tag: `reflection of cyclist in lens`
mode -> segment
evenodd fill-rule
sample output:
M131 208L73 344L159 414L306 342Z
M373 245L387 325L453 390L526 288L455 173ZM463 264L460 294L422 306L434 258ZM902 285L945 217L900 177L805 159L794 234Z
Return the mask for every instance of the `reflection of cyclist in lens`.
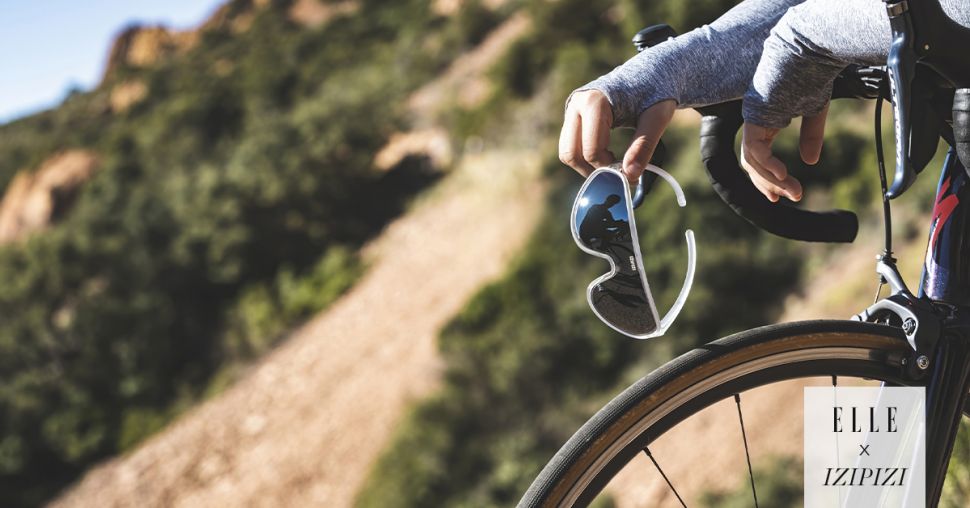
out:
M595 248L599 248L604 245L608 245L614 238L628 231L628 221L615 219L609 209L619 203L621 199L617 194L611 194L605 198L603 203L590 206L580 226L579 231L580 238L589 245Z

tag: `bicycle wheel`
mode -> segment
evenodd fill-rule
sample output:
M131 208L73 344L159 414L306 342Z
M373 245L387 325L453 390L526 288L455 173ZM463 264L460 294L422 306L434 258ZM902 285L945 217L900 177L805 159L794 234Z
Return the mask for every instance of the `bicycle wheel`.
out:
M913 385L903 376L903 359L911 352L902 332L894 327L849 321L809 321L764 327L740 333L708 344L678 357L634 384L610 402L572 436L540 473L519 503L520 507L551 506L587 506L620 470L643 451L662 435L716 402L735 398L741 416L741 403L735 394L793 379L816 377L839 379L844 377L883 381L900 385ZM746 476L750 470L750 465L738 464Z

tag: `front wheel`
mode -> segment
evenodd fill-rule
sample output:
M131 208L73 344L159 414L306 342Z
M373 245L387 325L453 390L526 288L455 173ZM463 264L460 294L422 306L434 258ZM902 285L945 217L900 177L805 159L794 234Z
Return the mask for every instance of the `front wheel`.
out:
M770 454L763 449L753 451L748 447L760 435L772 446L785 443L777 453L801 455L801 387L807 384L914 384L904 376L904 359L912 353L901 331L895 327L850 321L812 321L764 327L747 331L704 345L665 364L617 396L572 436L540 473L518 505L522 507L568 507L589 505L612 480L613 495L621 497L648 484L631 506L694 506L709 487L750 484L752 498L758 496L751 458ZM673 434L680 443L676 445L662 442ZM724 427L731 429L724 435L718 434ZM624 468L635 472L624 477ZM797 422L797 430L786 429Z

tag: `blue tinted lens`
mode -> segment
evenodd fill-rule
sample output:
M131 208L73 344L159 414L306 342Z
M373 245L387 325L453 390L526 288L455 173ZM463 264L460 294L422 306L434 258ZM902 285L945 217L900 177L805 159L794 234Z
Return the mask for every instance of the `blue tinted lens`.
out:
M601 253L613 241L624 238L629 242L630 232L628 210L624 180L615 173L602 171L591 178L582 194L577 199L575 218L575 229L581 242L590 249Z

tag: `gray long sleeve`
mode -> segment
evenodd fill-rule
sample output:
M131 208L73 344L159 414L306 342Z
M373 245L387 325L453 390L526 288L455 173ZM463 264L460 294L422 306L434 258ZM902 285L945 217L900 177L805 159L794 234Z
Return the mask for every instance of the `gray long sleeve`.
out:
M794 116L817 114L829 99L834 78L848 63L877 65L885 63L891 35L884 2L878 0L745 0L713 22L644 51L610 72L577 90L595 89L604 93L613 107L614 126L633 126L642 111L661 100L674 99L680 107L702 106L744 97L744 114L746 121L770 127L785 127ZM966 0L940 0L945 12L961 25L970 26L970 10L966 9Z
M791 119L796 116L817 114L823 109L831 94L833 80L847 64L884 65L892 37L884 2L880 0L808 0L792 8L778 22L764 43L764 51L744 98L743 112L746 121L763 126L779 128L787 126ZM966 9L965 0L942 0L941 5L950 17L962 25L970 27L970 13Z
M576 90L594 89L603 92L611 103L614 117L614 127L634 125L640 113L652 105L663 100L674 99L680 107L691 107L712 104L740 98L747 89L762 52L763 44L771 29L788 9L803 0L746 0L728 11L715 21L641 52L609 73Z

